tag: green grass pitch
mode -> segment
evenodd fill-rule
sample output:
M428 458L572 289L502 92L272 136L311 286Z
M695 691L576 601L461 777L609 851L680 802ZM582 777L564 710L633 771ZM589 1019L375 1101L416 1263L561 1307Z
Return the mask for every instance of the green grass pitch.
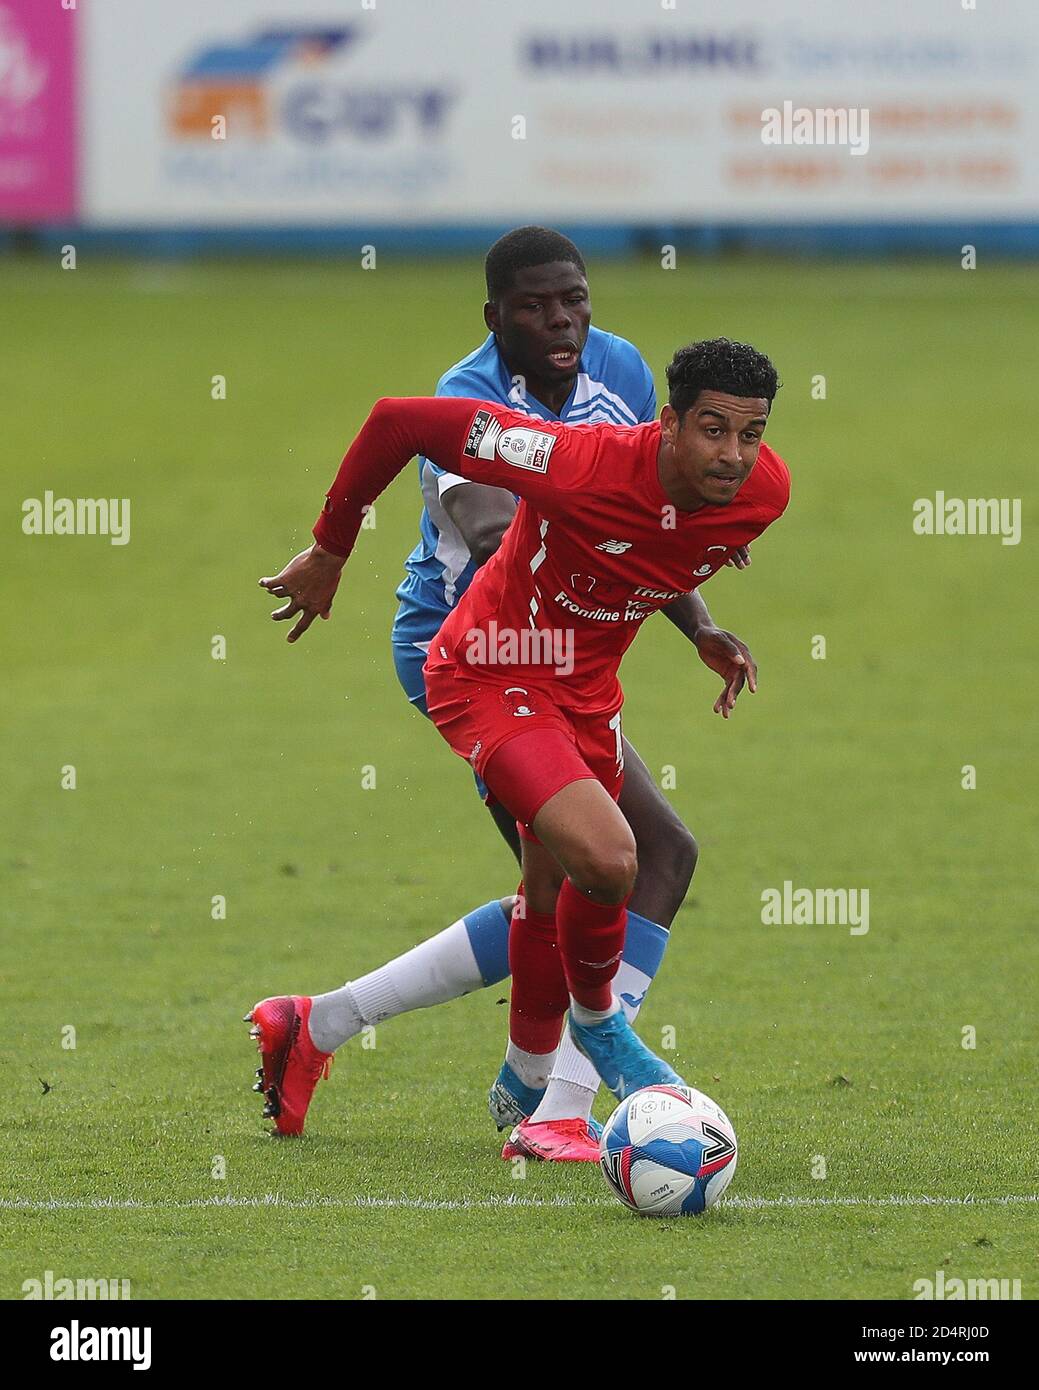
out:
M413 470L386 494L346 573L334 616L289 648L255 582L300 549L345 445L378 395L422 393L482 336L479 264L222 264L13 261L1 265L5 692L0 1174L0 1296L20 1299L24 1280L44 1276L129 1278L135 1297L433 1297L910 1299L917 1278L1019 1277L1025 1298L1036 1296L1035 998L1034 765L1036 522L1031 451L1036 277L1028 266L962 270L953 247L944 262L873 265L729 261L592 265L595 322L635 340L658 376L678 343L725 332L771 352L785 382L767 435L794 473L791 510L755 547L749 572L726 570L703 591L717 620L747 639L761 666L761 688L726 725L710 712L718 683L662 618L647 626L624 668L627 733L654 770L675 767L674 802L701 842L700 866L639 1028L653 1045L673 1027L676 1065L730 1112L742 1144L731 1200L701 1221L640 1221L614 1202L595 1168L503 1165L483 1103L505 1039L507 985L380 1026L372 1049L349 1044L318 1093L301 1143L266 1138L242 1012L262 994L332 989L515 885L516 873L471 790L468 770L403 701L387 643L402 560L415 539L419 499ZM1023 538L915 536L911 504L940 490L950 496L1023 498ZM131 498L132 540L22 535L22 501L54 495ZM763 924L760 893L784 884L870 889L870 929ZM211 399L213 376L226 376L227 400Z

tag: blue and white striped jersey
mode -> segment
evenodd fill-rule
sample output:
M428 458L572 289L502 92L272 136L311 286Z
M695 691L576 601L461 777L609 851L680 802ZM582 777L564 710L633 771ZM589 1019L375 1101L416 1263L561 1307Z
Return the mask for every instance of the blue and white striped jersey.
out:
M533 397L522 398L509 374L492 333L477 349L447 371L437 385L436 396L469 397L501 403L539 418L576 424L606 422L629 426L652 421L657 410L652 374L636 348L624 339L590 326L573 390L557 416ZM442 497L453 486L467 485L467 480L444 470L425 458L417 459L424 506L420 521L420 540L405 562L407 574L396 592L400 602L391 637L395 643L428 643L471 581L476 568L463 539L442 505Z

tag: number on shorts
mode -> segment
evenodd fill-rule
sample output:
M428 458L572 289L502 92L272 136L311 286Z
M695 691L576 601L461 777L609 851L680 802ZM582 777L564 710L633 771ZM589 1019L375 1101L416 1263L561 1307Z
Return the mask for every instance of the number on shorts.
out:
M608 725L615 733L616 763L618 776L623 770L624 765L623 754L623 745L621 729L621 711L618 711L609 721Z

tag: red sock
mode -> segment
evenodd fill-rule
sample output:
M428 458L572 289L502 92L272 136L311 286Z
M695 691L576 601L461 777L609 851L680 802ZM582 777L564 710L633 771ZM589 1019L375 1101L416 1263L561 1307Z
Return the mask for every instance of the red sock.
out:
M543 1054L554 1051L558 1045L564 1016L569 1004L569 994L557 943L554 915L534 913L520 896L512 917L509 936L509 958L512 980L510 1019L510 1039L518 1047L531 1053Z
M563 883L557 901L556 919L559 947L570 992L576 1001L587 1008L599 1011L608 1010L612 1001L611 983L618 970L623 949L627 922L627 896L620 904L608 905L598 903L581 894L567 878Z

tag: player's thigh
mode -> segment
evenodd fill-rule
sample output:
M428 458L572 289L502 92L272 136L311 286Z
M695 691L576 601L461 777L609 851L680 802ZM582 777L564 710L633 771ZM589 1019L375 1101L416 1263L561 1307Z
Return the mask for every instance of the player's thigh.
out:
M640 859L644 862L651 857L656 846L677 840L692 840L690 833L679 816L663 793L646 765L626 737L623 741L624 759L624 780L618 803L635 837Z
M602 902L618 902L629 893L634 882L637 866L635 839L627 822L611 795L597 778L587 776L570 782L544 803L533 820L532 829L540 842L558 862L577 889Z

